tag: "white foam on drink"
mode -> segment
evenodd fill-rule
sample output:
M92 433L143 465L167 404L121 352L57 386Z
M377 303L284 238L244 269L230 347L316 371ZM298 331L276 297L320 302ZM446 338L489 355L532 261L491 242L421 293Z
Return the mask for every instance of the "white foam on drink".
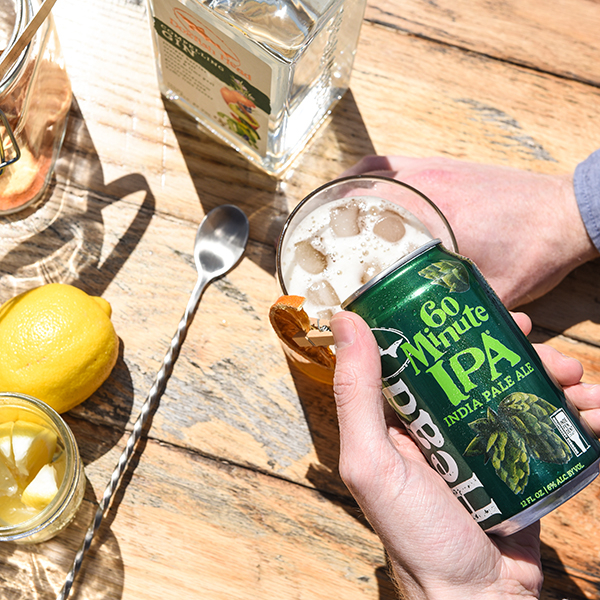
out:
M384 269L432 239L431 235L420 221L409 211L382 198L371 196L358 196L328 203L316 209L297 225L282 249L281 262L284 280L288 293L306 297L305 310L311 317L328 318L342 309L339 304Z

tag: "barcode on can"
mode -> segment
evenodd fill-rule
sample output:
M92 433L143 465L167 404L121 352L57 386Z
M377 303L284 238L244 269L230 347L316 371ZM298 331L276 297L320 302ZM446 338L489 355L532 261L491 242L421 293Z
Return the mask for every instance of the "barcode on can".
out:
M569 417L563 409L558 409L551 417L556 427L575 455L575 456L579 456L585 452L590 446L578 431Z

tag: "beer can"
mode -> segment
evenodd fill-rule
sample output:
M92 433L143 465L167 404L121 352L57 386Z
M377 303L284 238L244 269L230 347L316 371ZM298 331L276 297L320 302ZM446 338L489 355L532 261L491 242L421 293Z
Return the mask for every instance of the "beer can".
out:
M379 346L382 368L383 393L433 468L444 478L455 496L487 533L509 535L531 524L579 492L599 474L600 445L591 430L543 367L539 356L473 262L446 249L434 239L379 274L347 299L341 307L360 315L369 324Z

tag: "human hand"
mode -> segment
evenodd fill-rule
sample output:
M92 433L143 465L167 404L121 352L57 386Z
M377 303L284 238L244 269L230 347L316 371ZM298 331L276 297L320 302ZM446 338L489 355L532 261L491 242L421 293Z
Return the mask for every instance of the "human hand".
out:
M332 318L330 324L336 343L336 366L334 385L340 432L340 474L386 548L394 575L402 591L411 599L520 598L538 598L543 580L540 559L539 522L507 537L487 536L454 496L444 480L432 469L381 394L381 368L378 348L371 332L360 316L342 311ZM576 360L565 357L546 345L540 352L551 374L572 393L571 400L580 406L585 405L597 418L600 411L600 389L582 388L577 383L581 376L581 366ZM530 323L527 317L518 313L515 317L522 329L529 331ZM600 429L600 417L594 424Z
M477 265L506 306L511 308L540 297L554 287L572 270L581 264L598 256L598 252L589 238L579 212L573 188L572 176L539 174L502 166L494 166L460 161L447 158L412 158L396 156L368 156L345 172L343 176L369 173L391 177L411 185L432 200L446 216L457 238L460 253L472 259Z

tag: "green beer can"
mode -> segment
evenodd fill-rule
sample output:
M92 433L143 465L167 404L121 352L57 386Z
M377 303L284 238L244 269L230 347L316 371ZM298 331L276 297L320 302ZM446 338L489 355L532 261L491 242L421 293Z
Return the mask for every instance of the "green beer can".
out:
M372 329L381 354L383 393L432 466L447 482L454 494L481 527L490 534L509 535L533 523L580 491L599 474L600 444L544 368L536 352L472 261L449 251L436 238L374 277L343 303L342 308L359 314Z

